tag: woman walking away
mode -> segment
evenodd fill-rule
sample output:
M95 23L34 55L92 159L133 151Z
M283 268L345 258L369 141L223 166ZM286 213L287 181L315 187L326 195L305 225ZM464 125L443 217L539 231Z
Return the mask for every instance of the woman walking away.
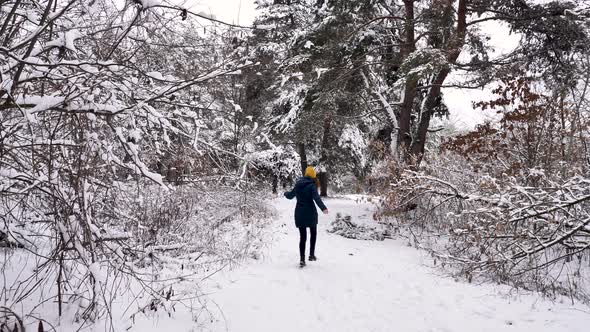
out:
M299 247L300 257L300 267L306 266L305 259L305 252L307 233L306 228L310 228L310 252L309 261L315 261L315 247L317 232L318 214L315 206L314 201L323 212L324 214L328 214L328 210L322 201L318 193L315 183L316 173L312 166L308 166L305 171L305 176L300 178L296 183L293 190L284 194L287 199L297 198L297 202L295 210L295 226L299 229L300 237Z

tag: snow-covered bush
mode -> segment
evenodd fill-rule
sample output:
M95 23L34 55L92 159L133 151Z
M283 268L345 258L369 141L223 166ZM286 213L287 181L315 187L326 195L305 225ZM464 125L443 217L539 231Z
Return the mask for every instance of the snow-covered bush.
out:
M119 228L121 232L132 232L137 245L149 252L166 251L173 254L197 252L215 256L222 252L224 257L234 257L256 255L245 249L245 242L240 241L240 237L224 238L228 235L234 237L233 230L244 230L244 234L251 233L252 237L248 241L260 240L257 236L272 215L261 199L251 198L247 192L225 187L208 188L189 186L179 186L167 191L149 185L141 187L150 189L138 191L129 190L118 192L111 200L118 202L102 211L106 216L113 215L120 216L106 222L108 227ZM222 245L226 241L230 241Z
M292 147L293 146L279 146L271 145L270 148L252 152L246 156L253 167L253 172L260 182L266 178L272 178L273 192L277 194L279 182L282 182L283 185L290 185L293 181L300 173L300 164L299 157Z
M447 172L452 165L447 165L446 172L407 172L394 185L394 189L382 212L384 216L393 214L416 244L431 251L436 261L442 261L457 268L457 272L470 280L475 277L512 284L521 288L541 291L547 295L568 295L588 301L590 285L584 277L590 264L590 246L588 239L590 232L590 185L590 179L583 177L574 177L558 182L545 183L538 187L524 186L514 177L495 178L457 169L457 173ZM530 176L537 176L536 170Z
M94 214L92 234L88 240L73 237L70 228L81 227L72 217L69 223L58 224L59 228L54 230L48 220L23 221L20 225L11 225L10 234L22 243L24 248L5 251L7 259L3 264L2 271L6 283L0 296L8 302L10 307L19 307L24 321L29 324L41 319L54 323L60 321L66 324L72 322L80 326L103 319L107 321L114 319L110 314L113 310L123 312L122 306L139 308L109 324L130 324L137 315L159 310L173 314L176 303L184 303L184 299L203 296L196 285L216 272L246 258L257 257L264 231L271 214L264 204L246 192L228 188L216 187L207 189L185 186L176 187L166 190L154 185L121 183L118 191L95 193L105 204ZM207 312L201 303L194 303L189 310ZM63 241L59 248L52 244L61 237Z
M358 223L352 220L352 216L348 215L343 216L337 212L335 220L331 222L330 226L327 231L347 238L361 240L375 240L382 241L386 238L391 237L390 231L385 228L381 227L370 226L366 224Z

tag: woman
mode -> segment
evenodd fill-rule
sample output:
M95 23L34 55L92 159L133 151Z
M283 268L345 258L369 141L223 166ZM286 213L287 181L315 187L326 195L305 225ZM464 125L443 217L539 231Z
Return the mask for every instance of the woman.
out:
M323 212L324 214L328 214L328 209L323 203L318 193L315 182L316 176L316 171L310 166L305 169L305 175L298 180L293 190L284 194L287 199L297 198L297 202L295 210L295 226L299 229L300 237L299 247L300 255L300 267L306 266L305 259L305 250L307 234L306 228L310 228L310 252L309 261L314 261L318 259L315 256L315 247L317 232L318 214L315 206L314 201Z

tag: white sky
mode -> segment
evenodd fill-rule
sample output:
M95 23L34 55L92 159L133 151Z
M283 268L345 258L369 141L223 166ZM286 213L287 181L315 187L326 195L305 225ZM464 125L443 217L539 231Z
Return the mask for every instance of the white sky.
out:
M214 15L219 19L225 22L249 26L253 21L255 17L255 5L253 0L189 0L189 2L194 4L190 7L196 11Z
M487 120L496 119L500 116L491 110L485 111L472 108L473 102L485 100L489 100L493 98L491 91L496 86L488 86L483 89L467 89L447 88L443 89L444 97L446 103L450 111L449 122L456 128L473 128L477 125ZM508 53L518 46L521 36L516 34L511 34L507 25L496 22L488 21L480 25L480 30L490 36L490 45L493 45L494 50L490 53L491 57L495 58ZM461 82L462 80L458 72L454 72L447 78L446 83L451 83L455 81ZM469 56L465 51L460 60L468 60Z

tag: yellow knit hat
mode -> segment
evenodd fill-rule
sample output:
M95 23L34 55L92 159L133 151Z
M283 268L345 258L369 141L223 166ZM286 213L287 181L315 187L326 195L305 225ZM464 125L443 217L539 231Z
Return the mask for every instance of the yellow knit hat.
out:
M305 172L304 176L307 177L312 178L316 178L316 172L312 166L308 166L305 171Z

